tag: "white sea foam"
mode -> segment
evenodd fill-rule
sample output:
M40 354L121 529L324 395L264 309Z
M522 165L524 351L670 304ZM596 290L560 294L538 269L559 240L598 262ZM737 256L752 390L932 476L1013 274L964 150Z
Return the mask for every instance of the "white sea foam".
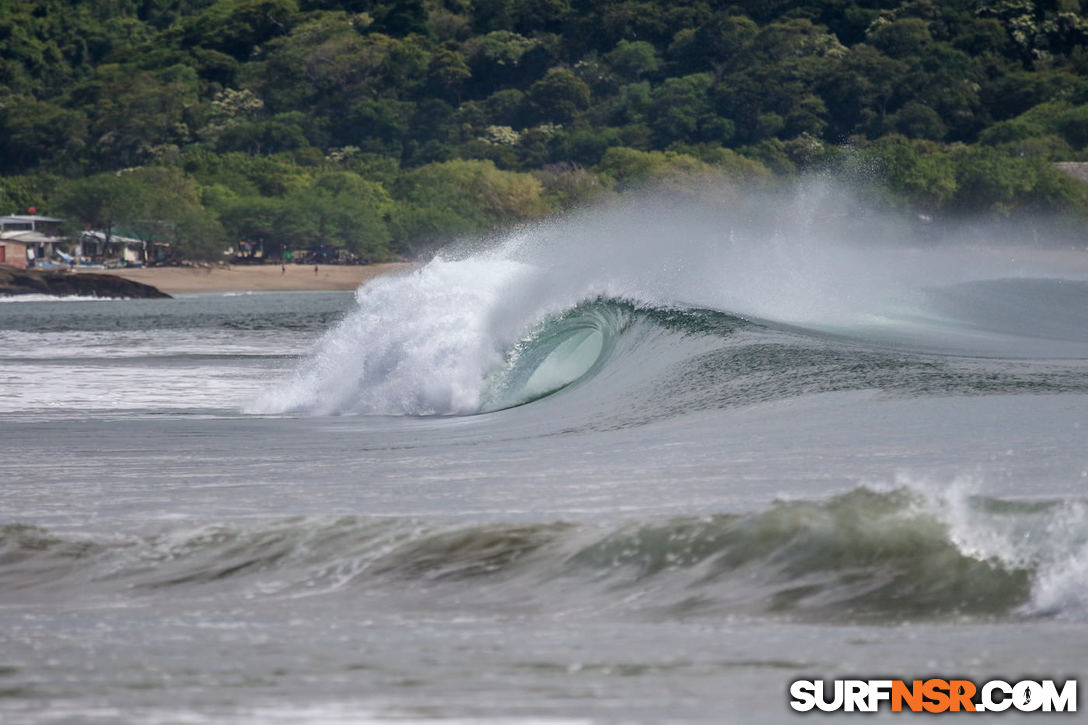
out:
M1005 506L985 505L978 496L985 486L973 476L961 476L946 484L900 474L895 483L922 494L926 509L947 527L950 540L962 554L980 561L989 561L1006 569L1030 571L1032 580L1031 599L1022 608L1022 613L1030 615L1056 615L1064 618L1080 620L1088 619L1088 505L1083 501L1072 499L1053 502L1010 502Z
M482 379L488 370L502 361L501 313L504 300L512 298L518 284L529 272L528 268L513 261L485 258L457 261L438 259L408 276L378 279L358 290L359 309L324 336L313 354L286 385L265 392L249 410L272 413L299 410L320 414L353 413L417 415L471 413L478 407Z
M52 302L99 302L118 301L124 298L73 295L65 296L60 296L40 294L26 294L24 295L0 296L0 303L29 303Z

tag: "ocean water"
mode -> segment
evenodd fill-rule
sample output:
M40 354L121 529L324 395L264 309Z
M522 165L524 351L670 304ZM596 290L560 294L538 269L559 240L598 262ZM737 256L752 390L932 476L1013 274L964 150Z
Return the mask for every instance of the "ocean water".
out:
M789 722L788 685L795 679L862 677L1070 678L1084 676L1088 650L1088 252L1048 239L988 239L986 230L944 235L873 214L819 189L784 199L714 204L646 199L451 248L413 272L371 281L355 293L194 294L170 300L0 301L0 721L6 723Z

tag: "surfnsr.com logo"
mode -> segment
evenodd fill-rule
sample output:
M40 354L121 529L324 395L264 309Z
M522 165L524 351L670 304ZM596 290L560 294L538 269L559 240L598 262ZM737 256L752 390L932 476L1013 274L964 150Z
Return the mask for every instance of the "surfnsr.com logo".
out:
M876 680L847 679L828 682L821 680L798 680L789 685L790 705L794 711L852 712L871 713L886 707L893 712L937 713L956 712L1002 712L1006 711L1060 713L1077 711L1077 680L1067 680L1060 685L1054 680L1024 680L1012 683L1001 680L993 680L979 684L966 680L932 678L925 680Z

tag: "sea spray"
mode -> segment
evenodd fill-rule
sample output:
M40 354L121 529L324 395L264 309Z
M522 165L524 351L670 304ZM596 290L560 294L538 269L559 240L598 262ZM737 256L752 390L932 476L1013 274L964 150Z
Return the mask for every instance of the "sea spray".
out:
M938 247L921 235L917 222L873 211L834 184L808 181L789 194L723 192L698 198L652 195L618 202L515 231L507 236L454 245L412 274L373 280L358 291L358 308L325 335L290 378L278 383L246 408L251 413L461 415L522 403L561 388L592 370L613 333L587 331L584 340L557 341L563 354L551 357L529 386L534 370L527 370L523 394L496 393L496 383L524 352L524 341L552 320L569 318L580 306L600 299L627 302L646 309L701 309L888 346L947 354L1024 355L1023 334L1048 338L1030 353L1037 356L1086 357L1088 344L1076 311L1037 325L1059 291L1062 309L1088 310L1088 289L1083 282L1053 278L1013 287L1002 280L1026 274L1024 258L952 244ZM1022 314L984 317L996 298L1012 306L1020 296L1028 306ZM1034 270L1056 275L1063 265L1042 255Z
M408 275L374 280L357 291L359 308L321 338L313 354L300 366L291 380L266 392L250 408L251 412L273 413L299 411L317 414L349 413L419 415L472 413L478 408L482 377L502 360L503 345L508 341L492 319L528 271L524 264L485 257L453 262L439 258Z

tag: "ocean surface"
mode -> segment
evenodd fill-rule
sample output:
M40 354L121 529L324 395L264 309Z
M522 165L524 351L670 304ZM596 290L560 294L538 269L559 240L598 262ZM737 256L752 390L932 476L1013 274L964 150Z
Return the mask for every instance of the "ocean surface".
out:
M833 204L818 194L744 208L655 201L594 211L445 251L419 270L371 281L355 293L205 294L166 300L0 301L0 723L733 722L793 722L786 692L792 680L845 677L1073 678L1088 674L1088 254L1045 238L986 241L985 230L953 239Z

